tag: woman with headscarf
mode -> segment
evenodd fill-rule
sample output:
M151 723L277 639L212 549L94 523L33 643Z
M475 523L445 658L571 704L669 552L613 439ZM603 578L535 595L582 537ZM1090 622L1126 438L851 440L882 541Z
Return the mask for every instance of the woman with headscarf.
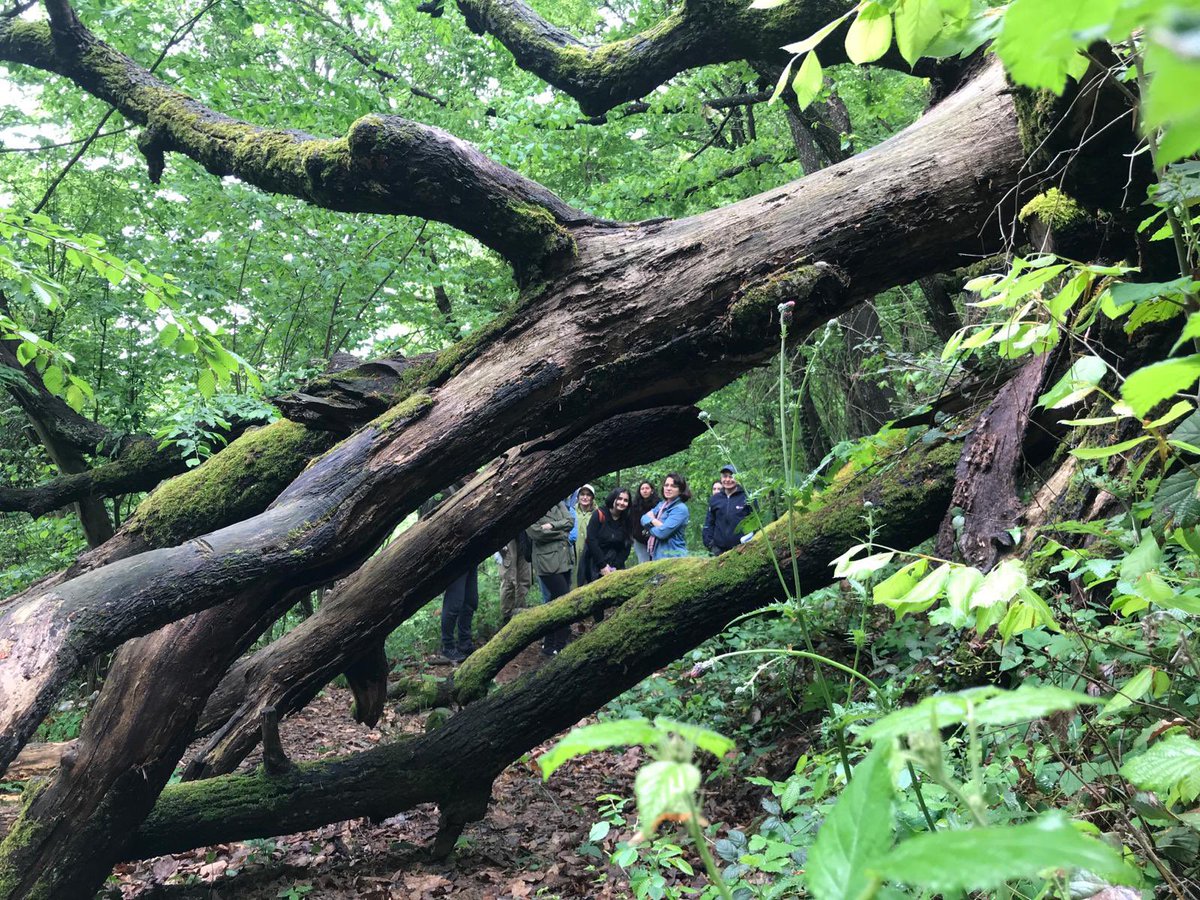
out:
M572 589L578 585L586 582L579 579L578 574L587 564L585 559L586 551L586 535L588 526L595 513L595 489L589 484L583 484L576 493L572 513L575 523L570 535L574 552L575 565L572 569L570 585Z

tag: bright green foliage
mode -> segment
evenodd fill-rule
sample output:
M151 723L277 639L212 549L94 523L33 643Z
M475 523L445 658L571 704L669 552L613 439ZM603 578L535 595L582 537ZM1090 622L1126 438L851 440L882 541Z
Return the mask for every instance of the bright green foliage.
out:
M1157 742L1145 752L1127 761L1121 768L1121 775L1139 788L1156 792L1169 804L1174 802L1190 804L1200 795L1200 742L1181 734L1174 734Z
M893 838L892 803L892 781L889 767L890 749L885 745L873 751L855 768L853 776L838 802L823 823L812 848L806 868L806 883L811 895L819 900L838 900L870 896L873 879L870 870L891 846Z
M1124 865L1119 853L1100 840L1083 834L1062 814L1052 813L1025 825L940 832L917 836L902 842L889 854L874 862L880 875L889 879L946 893L967 890L991 890L1011 880L1031 879L1063 869L1085 869L1123 884L1137 879Z

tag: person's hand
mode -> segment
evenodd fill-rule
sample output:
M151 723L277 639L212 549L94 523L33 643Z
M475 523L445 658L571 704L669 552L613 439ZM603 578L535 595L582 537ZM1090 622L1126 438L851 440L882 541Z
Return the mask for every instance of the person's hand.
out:
M543 531L548 531L552 530L552 523L543 523L541 527Z
M607 565L602 568L602 574L610 574L616 571L615 566Z

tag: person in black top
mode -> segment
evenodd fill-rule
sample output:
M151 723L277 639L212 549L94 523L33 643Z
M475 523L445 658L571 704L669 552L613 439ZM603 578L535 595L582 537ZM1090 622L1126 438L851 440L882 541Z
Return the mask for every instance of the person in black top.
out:
M628 489L618 487L608 495L602 508L592 515L587 526L585 548L580 562L578 584L583 585L624 567L633 542L633 517L630 511L632 499Z

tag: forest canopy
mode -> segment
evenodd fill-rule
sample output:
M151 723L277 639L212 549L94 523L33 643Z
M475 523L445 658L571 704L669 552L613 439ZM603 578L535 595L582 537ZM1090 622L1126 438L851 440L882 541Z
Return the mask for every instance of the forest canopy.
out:
M15 813L0 848L0 897L92 896L118 864L438 806L429 856L444 861L497 803L497 779L527 754L595 715L540 758L546 775L588 752L636 745L648 760L632 782L640 827L615 813L587 839L610 895L665 896L1190 896L1197 859L1200 494L1200 312L1195 204L1200 195L1200 17L1185 0L618 0L609 3L458 0L134 3L11 0L0 8L0 396L0 596L0 780ZM488 593L465 651L431 668L421 625L466 570L494 580L492 556L585 482L601 503L611 488L686 487L693 493L673 557L617 568L500 621ZM350 698L337 715L369 727L401 721L374 746L293 761L279 738L329 696ZM705 820L701 781L715 756L720 778L755 786L768 817L748 823ZM735 538L713 545L711 525L735 487L746 491ZM768 748L788 758L783 776L751 769Z

